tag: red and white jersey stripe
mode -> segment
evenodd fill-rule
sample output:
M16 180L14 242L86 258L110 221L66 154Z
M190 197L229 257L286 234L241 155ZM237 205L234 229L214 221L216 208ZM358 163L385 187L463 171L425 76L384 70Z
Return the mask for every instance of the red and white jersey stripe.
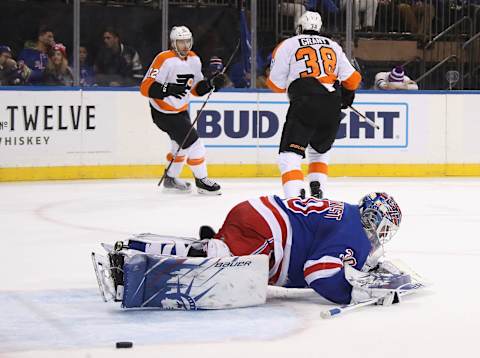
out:
M275 285L282 286L286 284L289 265L292 242L292 229L287 215L276 202L272 196L266 196L258 198L252 199L248 201L253 208L262 216L269 226L273 236L274 248L274 263L269 272L269 283ZM258 250L262 251L260 247Z
M324 256L317 260L309 260L305 263L304 268L304 275L306 283L309 285L314 281L318 279L327 278L332 276L339 272L343 267L343 263L341 259L337 257L329 256Z

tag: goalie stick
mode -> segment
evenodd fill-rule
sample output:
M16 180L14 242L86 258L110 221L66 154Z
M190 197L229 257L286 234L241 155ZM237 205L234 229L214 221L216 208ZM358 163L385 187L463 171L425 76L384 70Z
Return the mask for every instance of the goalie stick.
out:
M394 290L386 291L385 295L364 300L360 302L348 304L325 310L320 313L320 316L325 319L340 315L350 311L358 309L365 306L384 303L388 296L393 292L394 296L392 302L399 303L402 297L415 293L419 290L431 285L431 283L412 269L412 268L402 261L397 259L389 260L389 267L392 268L392 267L409 276L411 281L400 286ZM384 262L385 267L387 267Z
M324 319L326 319L343 314L350 311L356 310L362 307L376 304L380 301L385 298L385 296L381 297L374 298L360 302L341 306L322 311L319 315ZM400 300L400 298L414 293L419 289L425 287L422 283L417 283L412 285L408 290L398 290L394 292L397 296L397 300Z
M166 176L168 171L177 157L179 152L185 144L190 134L209 100L215 88L212 88L208 93L207 97L203 103L195 118L190 127L184 139L172 157L161 178L158 183L158 186L161 186ZM240 38L233 52L228 61L223 69L220 74L224 74L230 65L238 50L240 46Z

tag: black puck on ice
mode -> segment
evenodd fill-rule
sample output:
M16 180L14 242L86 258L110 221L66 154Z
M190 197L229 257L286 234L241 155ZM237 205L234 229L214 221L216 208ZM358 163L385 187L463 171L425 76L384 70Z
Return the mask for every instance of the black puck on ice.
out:
M124 341L126 342L116 342L116 348L132 348L133 344L132 342L128 342Z

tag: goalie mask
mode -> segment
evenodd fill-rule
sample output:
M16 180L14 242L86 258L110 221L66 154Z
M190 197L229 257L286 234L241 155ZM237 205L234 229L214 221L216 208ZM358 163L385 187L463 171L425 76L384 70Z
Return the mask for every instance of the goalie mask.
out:
M297 35L301 34L307 31L312 31L318 33L319 33L322 26L322 20L320 14L316 12L307 11L299 18L296 30Z
M385 193L374 192L367 195L360 200L359 205L361 220L364 228L367 232L374 249L375 249L389 241L394 235L399 228L402 216L401 210L396 202L392 197Z
M188 53L191 49L193 45L193 37L191 31L185 26L174 26L170 33L170 37L171 45L173 49L178 55L182 57L186 57Z

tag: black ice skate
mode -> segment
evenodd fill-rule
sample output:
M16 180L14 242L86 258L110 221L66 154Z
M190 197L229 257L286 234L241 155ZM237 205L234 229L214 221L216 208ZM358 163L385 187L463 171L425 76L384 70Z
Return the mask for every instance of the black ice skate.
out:
M311 196L316 198L318 199L322 199L323 197L323 193L320 187L320 182L318 181L314 181L310 182L310 188Z
M164 189L164 191L172 192L185 193L190 193L191 191L191 185L190 183L178 178L174 178L167 175L166 175L163 183Z
M201 179L195 178L195 183L199 194L212 195L220 195L221 191L220 190L221 188L216 182L206 177Z
M305 192L305 189L302 188L300 191L299 197L303 200L303 198L304 200L306 196Z

